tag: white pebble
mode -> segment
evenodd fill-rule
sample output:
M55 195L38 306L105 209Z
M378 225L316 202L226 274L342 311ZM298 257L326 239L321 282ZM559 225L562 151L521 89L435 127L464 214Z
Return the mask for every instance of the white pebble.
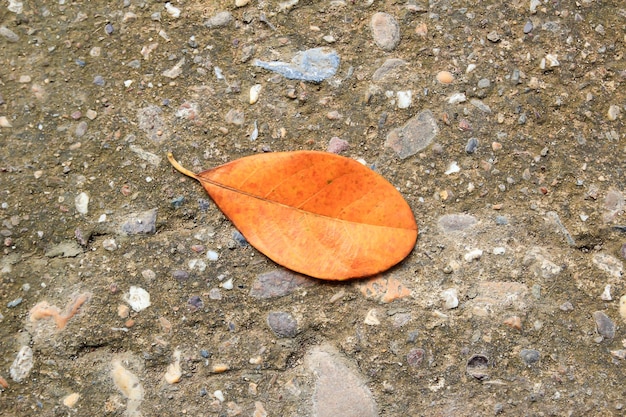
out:
M459 303L457 295L457 290L453 288L451 288L441 292L441 296L444 301L444 307L449 310L449 309L453 309L457 307Z
M98 223L101 223L106 222L107 218L107 215L106 214L102 214L98 219Z
M474 249L464 255L464 259L468 262L472 262L472 261L480 259L483 253L483 251L479 249Z
M608 119L611 121L615 121L619 117L620 111L620 107L616 105L612 105L609 107L608 114Z
M466 73L468 74L475 70L477 66L475 65L477 64L469 64L466 69Z
M132 85L133 81L133 80L128 79L130 80L126 80L124 81L124 85L127 89L128 88Z
M177 18L180 17L181 11L180 9L175 7L170 4L172 3L167 2L165 5L166 10L173 18Z
M118 249L118 245L116 243L115 239L109 238L111 239L105 239L103 242L103 247L105 250L112 251Z
M365 317L364 322L365 324L373 326L376 325L380 325L380 321L377 316L377 311L376 309L373 309L369 310Z
M218 401L223 402L225 401L225 397L222 391L220 390L216 390L213 394L213 395Z
M410 107L412 103L412 93L411 89L406 91L399 91L396 93L397 99L397 104L398 108L403 109Z
M463 93L456 93L454 94L448 98L448 103L451 104L456 104L465 102L467 99L465 94Z
M225 289L228 290L229 290L233 289L234 285L233 284L233 279L231 278L221 284L220 286Z
M84 215L88 213L89 197L86 193L82 192L75 198L75 205L76 209L79 213Z
M33 350L28 346L26 345L21 348L12 364L10 368L10 375L12 379L16 382L20 382L24 380L29 374L34 364L33 357Z
M75 392L64 397L63 401L62 401L65 406L69 408L74 408L76 405L80 397L80 394Z
M250 95L249 102L251 105L256 103L258 101L260 93L262 89L262 85L260 84L254 84L250 89Z
M210 251L207 251L207 259L211 261L217 261L219 257L219 254L216 252L212 250L208 250Z
M604 289L603 293L601 294L600 298L605 301L612 301L611 290L611 285L609 284L607 284Z
M493 252L493 254L498 255L502 255L506 253L506 248L504 247L494 247Z
M12 127L12 125L9 121L6 116L0 116L0 127L8 128Z
M151 305L149 293L141 287L130 286L129 293L125 294L124 299L131 307L134 311L139 312L145 309Z
M182 372L180 364L181 355L181 351L178 349L176 349L173 354L174 361L169 365L166 372L164 376L165 381L170 384L178 383L182 376Z
M445 172L446 175L450 175L454 173L456 173L460 171L460 167L459 167L457 162L455 161L453 161Z

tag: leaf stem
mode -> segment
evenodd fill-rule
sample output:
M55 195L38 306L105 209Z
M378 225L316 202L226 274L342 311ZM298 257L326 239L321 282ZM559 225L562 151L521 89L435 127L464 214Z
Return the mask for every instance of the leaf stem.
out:
M197 179L198 179L197 175L191 171L185 168L181 165L175 160L172 153L168 151L167 157L171 165L177 170L183 174L192 178Z

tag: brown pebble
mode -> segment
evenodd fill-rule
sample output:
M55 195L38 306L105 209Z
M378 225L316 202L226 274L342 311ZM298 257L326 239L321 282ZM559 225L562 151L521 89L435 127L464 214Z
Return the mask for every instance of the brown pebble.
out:
M492 207L493 210L501 210L503 208L503 204L501 203L497 204L493 204Z
M224 364L216 364L212 366L211 371L211 372L216 373L222 373L227 371L231 368L228 365Z
M498 151L502 149L502 144L494 141L493 143L492 141L492 148L494 151Z
M0 377L0 385L3 389L7 389L9 386L8 382L1 376Z
M423 23L418 24L415 29L415 33L419 36L423 37L423 38L427 36L428 32L428 29L426 23L425 23L421 22Z
M503 321L503 325L504 324L514 329L521 331L522 327L521 321L520 317L516 316L511 316Z
M133 319L129 319L124 323L125 327L130 328L134 326L135 322L135 320Z
M121 187L120 192L125 196L126 196L130 195L132 191L130 185L126 184L125 184Z
M130 310L128 306L124 304L119 304L121 305L118 305L117 313L119 317L124 319L129 317L130 313Z
M449 84L453 82L454 78L453 74L448 71L440 71L436 76L437 81L438 81L443 84Z

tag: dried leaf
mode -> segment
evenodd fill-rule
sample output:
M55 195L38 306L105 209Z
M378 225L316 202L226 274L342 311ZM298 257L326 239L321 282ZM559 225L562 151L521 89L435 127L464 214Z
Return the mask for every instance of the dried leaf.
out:
M260 154L242 158L212 169L196 174L184 168L168 153L168 160L181 173L199 180L216 204L253 246L277 263L295 271L320 279L337 280L369 276L384 271L404 259L413 249L418 232L412 211L400 193L381 176L354 160L330 153L311 151L288 152Z

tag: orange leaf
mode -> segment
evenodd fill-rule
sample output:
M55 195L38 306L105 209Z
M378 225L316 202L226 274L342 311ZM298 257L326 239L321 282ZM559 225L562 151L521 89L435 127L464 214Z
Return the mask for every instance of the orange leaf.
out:
M169 152L168 157L171 164L182 173L200 181L215 203L253 246L277 263L290 269L313 277L331 280L342 280L373 275L389 268L404 259L414 247L418 232L412 211L400 193L381 176L354 160L330 153L310 151L259 154L239 159L218 167L196 174L182 167Z

